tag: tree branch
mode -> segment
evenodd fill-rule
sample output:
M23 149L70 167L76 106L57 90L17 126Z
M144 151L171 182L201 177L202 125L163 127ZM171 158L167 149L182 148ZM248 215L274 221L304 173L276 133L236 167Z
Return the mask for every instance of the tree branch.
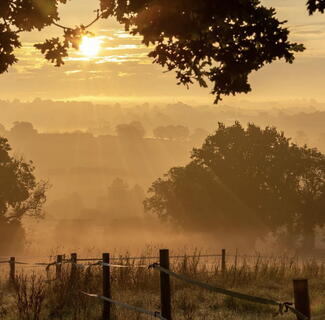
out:
M90 27L94 24L100 19L101 19L103 15L102 12L100 15L99 10L97 10L97 15L95 19L94 19L89 23L85 25L81 24L81 26L82 26L86 29ZM54 22L53 21L53 25L54 25L64 30L73 30L73 28L64 26L58 23Z

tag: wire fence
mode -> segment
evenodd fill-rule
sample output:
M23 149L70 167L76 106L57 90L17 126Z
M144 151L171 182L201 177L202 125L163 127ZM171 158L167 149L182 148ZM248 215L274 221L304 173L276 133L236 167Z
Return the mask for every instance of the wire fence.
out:
M110 304L151 316L162 320L171 320L172 298L170 284L170 277L197 287L219 294L254 303L275 306L277 309L274 315L281 315L290 312L296 316L298 320L311 320L308 287L308 279L299 279L293 280L294 284L294 302L280 301L252 295L230 290L193 279L185 275L173 271L169 266L172 259L199 258L220 258L221 272L224 272L226 267L226 257L244 258L248 257L258 259L263 257L259 255L254 256L240 255L226 255L224 248L220 254L184 255L179 255L169 256L169 250L160 250L160 256L130 257L112 257L108 254L103 254L102 258L77 258L77 254L71 254L70 259L66 259L63 255L58 255L56 261L48 262L32 262L16 261L15 257L11 257L0 261L0 265L7 264L10 266L9 277L9 281L15 281L15 270L16 265L26 267L45 267L46 272L52 267L56 267L56 278L45 280L48 282L59 280L62 265L69 264L74 268L78 267L89 269L97 266L102 268L103 274L103 290L102 294L82 292L87 297L99 299L103 301L103 320L110 320ZM161 311L152 311L112 299L111 295L110 274L110 268L141 268L156 271L160 273L160 289ZM121 264L121 261L131 261L135 261L139 260L142 264ZM325 314L311 318L319 320L325 319ZM142 261L155 260L160 262L144 264Z
M230 260L239 259L243 260L254 259L279 260L295 261L294 260L303 262L307 260L319 261L325 263L325 256L320 255L316 256L310 255L311 256L306 255L302 256L296 255L290 255L286 254L280 255L268 255L254 254L256 255L248 254L231 254L227 253L226 257L229 264ZM171 260L176 259L180 259L189 258L187 259L196 258L200 259L207 258L218 258L220 259L224 256L221 254L204 254L196 253L198 254L186 255L187 254L179 255L173 255L169 257ZM142 260L158 260L160 256L114 256L109 259L115 261L127 260L131 261ZM14 263L18 264L36 266L41 266L48 265L50 262L35 262L17 261ZM84 262L100 261L103 259L98 257L94 257L92 258L77 258L77 261ZM1 256L0 259L0 264L10 263L10 257ZM64 262L70 262L72 259L63 259ZM62 255L63 257L66 255Z

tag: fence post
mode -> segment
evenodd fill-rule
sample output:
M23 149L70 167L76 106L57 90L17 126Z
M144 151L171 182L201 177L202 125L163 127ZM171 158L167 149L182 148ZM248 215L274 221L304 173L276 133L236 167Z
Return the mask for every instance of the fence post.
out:
M161 309L161 316L168 320L172 320L171 313L171 294L170 281L170 277L169 275L162 272L160 272L160 277ZM160 266L166 269L169 269L169 250L167 249L161 249L160 252Z
M71 258L70 256L71 264L71 269L70 278L73 282L75 280L77 269L77 253L71 253Z
M57 255L56 264L56 279L61 279L62 263L63 259L62 255Z
M111 298L111 293L110 274L110 267L108 266L104 266L104 264L102 268L103 274L103 296L109 298ZM111 314L111 306L110 302L103 300L103 315L102 319L105 320L110 320ZM108 253L103 253L102 257L103 263L109 264L110 262L110 254Z
M296 309L310 319L311 315L310 308L310 303L308 285L308 280L306 279L294 279L293 281L294 295L294 299L295 309ZM297 319L300 320L300 319L297 315Z
M15 281L15 257L11 257L9 263L10 265L10 269L9 280L12 285Z
M222 275L224 275L226 271L226 249L222 249L221 256L221 269Z

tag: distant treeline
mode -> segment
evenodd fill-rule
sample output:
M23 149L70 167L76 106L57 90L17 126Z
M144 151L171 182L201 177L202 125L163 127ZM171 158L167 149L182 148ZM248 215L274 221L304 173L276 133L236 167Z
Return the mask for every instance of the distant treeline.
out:
M83 198L86 205L93 205L97 198L105 194L108 186L117 178L121 178L130 183L140 185L146 188L158 176L172 166L184 164L188 160L191 148L199 139L201 144L207 135L205 131L197 131L190 135L189 129L183 126L175 126L157 127L163 132L152 138L145 137L145 130L140 122L123 123L116 126L115 135L95 135L89 132L78 131L62 133L39 133L31 122L15 122L11 128L0 127L0 135L7 138L13 149L14 154L33 161L36 168L37 176L50 181L52 187L49 193L49 203L57 199L63 198L72 193L78 193Z
M106 192L107 185L119 177L132 184L139 184L146 190L152 181L172 167L185 164L189 160L191 148L200 146L206 137L214 132L219 121L229 125L238 120L244 125L250 122L262 126L275 126L280 130L284 130L287 137L292 137L293 141L299 144L307 144L324 152L325 148L325 111L318 111L311 107L304 109L300 107L287 109L252 109L244 109L228 106L192 106L181 103L162 105L153 105L146 103L138 105L123 105L119 104L103 105L96 105L86 102L58 102L37 99L29 103L24 103L17 100L12 102L0 101L0 136L7 137L15 153L33 161L39 177L49 179L53 186L50 192L49 203L53 199L61 198L71 193L78 192L86 202Z
M54 227L51 218L57 220L57 229L51 231L62 236L65 229L67 240L71 235L71 227L66 219L71 219L71 224L76 224L76 219L87 228L92 220L95 227L104 228L104 222L113 223L120 228L125 218L133 220L131 225L149 221L144 215L142 203L149 187L158 177L162 177L172 168L185 167L190 161L192 147L200 148L207 135L213 135L221 121L226 125L233 125L237 119L245 126L250 122L262 127L275 125L279 131L284 130L286 137L292 137L293 142L315 147L324 152L325 148L325 111L317 111L311 107L307 109L243 109L227 106L191 106L181 103L165 105L151 105L146 103L139 105L96 105L80 102L62 102L44 101L39 99L29 103L0 101L0 136L7 137L15 157L33 161L37 178L49 181L52 187L48 190L46 208L49 226ZM44 228L44 233L48 234L48 229ZM185 199L189 199L187 192Z
M182 103L157 105L145 103L137 105L121 104L94 105L88 102L59 102L37 99L32 102L25 103L18 100L12 101L0 101L0 136L6 136L16 153L34 161L38 174L43 178L49 179L55 186L53 190L61 195L78 190L83 195L101 190L119 176L131 183L138 183L145 188L156 178L173 166L182 165L188 161L191 149L200 146L206 137L214 132L219 121L231 126L237 119L244 125L250 122L262 126L275 126L280 130L284 130L287 137L292 137L293 141L299 144L307 144L311 147L315 146L321 151L325 152L325 111L317 111L314 107L302 108L302 107L282 109L263 106L259 109L247 109L228 106L192 106Z
M222 122L228 125L232 124L237 120L244 124L250 122L263 126L269 125L275 126L280 130L284 130L287 136L291 136L299 143L305 143L317 145L321 150L325 150L324 135L325 111L320 111L312 106L301 107L279 108L276 103L268 105L263 104L253 109L241 108L223 105L217 107L213 105L191 106L183 103L167 104L117 104L97 105L87 102L59 102L48 100L36 99L32 102L24 103L18 100L12 101L0 101L1 118L0 123L9 130L15 121L31 122L39 132L68 132L79 131L91 133L95 135L116 135L118 125L122 131L125 124L140 123L143 129L141 135L148 137L156 137L164 139L184 138L189 138L193 135L202 135L213 132L218 122Z

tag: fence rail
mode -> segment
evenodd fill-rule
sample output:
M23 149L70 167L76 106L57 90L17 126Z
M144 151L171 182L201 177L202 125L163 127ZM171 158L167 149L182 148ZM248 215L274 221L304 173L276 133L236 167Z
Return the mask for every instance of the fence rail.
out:
M124 308L148 315L163 320L172 320L172 298L170 282L170 277L213 292L254 303L271 305L278 308L276 315L281 315L285 313L290 312L296 316L298 320L307 320L311 319L309 292L307 279L293 279L294 297L294 303L290 302L284 302L246 294L230 290L192 279L187 276L174 272L170 268L170 260L182 258L199 258L221 257L221 273L224 274L227 267L226 262L226 258L232 255L226 255L226 250L222 249L221 254L189 255L169 256L169 249L161 249L158 256L144 257L110 257L110 253L104 253L101 258L85 258L79 259L76 253L71 254L70 259L66 259L63 255L58 255L56 260L50 263L42 262L29 262L16 261L16 257L10 257L10 259L0 261L0 264L9 264L9 281L14 283L15 279L16 265L29 266L45 266L47 271L52 267L56 267L56 278L47 282L61 280L62 264L71 264L70 278L74 281L77 281L76 273L78 266L90 268L96 266L101 267L103 276L102 294L83 292L82 293L89 297L103 300L103 309L102 320L108 320L111 318L111 303ZM160 273L160 302L161 311L151 311L112 299L111 288L111 278L110 276L111 268L145 268L149 270L154 270ZM112 262L117 261L142 260L160 260L150 264L128 265L113 263ZM312 319L325 320L325 314L320 316L314 317ZM78 262L88 262L88 264L83 264ZM240 257L236 253L235 257Z

